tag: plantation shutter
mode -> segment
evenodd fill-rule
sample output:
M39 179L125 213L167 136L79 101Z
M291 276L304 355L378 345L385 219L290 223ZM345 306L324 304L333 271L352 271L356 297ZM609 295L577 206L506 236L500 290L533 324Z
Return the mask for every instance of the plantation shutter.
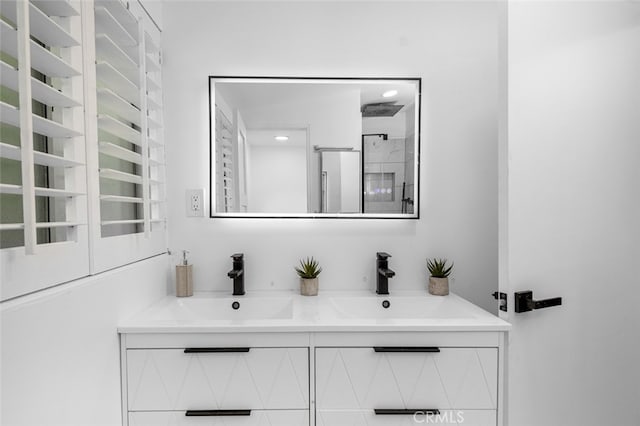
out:
M219 185L216 189L217 197L216 203L217 212L223 212L227 213L236 211L236 201L234 195L234 179L236 164L236 157L234 154L234 147L232 134L233 125L231 121L220 107L217 104L215 110L216 117L215 123L216 129L215 133L216 165L216 181Z
M95 87L95 102L88 102L87 120L96 122L96 128L90 132L97 146L95 153L89 155L90 187L100 196L91 199L92 210L100 215L92 226L93 246L95 252L93 270L98 272L166 251L166 218L164 168L164 147L162 137L162 101L160 67L160 33L138 3L115 0L95 0L92 16L86 16L86 21L92 22L95 29L95 49L87 49L86 54L95 69L88 87Z
M82 40L81 3L69 1L30 1L2 0L0 4L1 53L0 60L0 213L1 301L89 274L86 185Z
M149 180L149 194L151 231L164 231L166 227L166 188L165 149L163 135L163 106L161 66L162 60L162 55L160 47L160 32L149 19L145 19L143 27L144 31L145 47L144 56L146 83L145 95L146 123L146 131L148 140Z

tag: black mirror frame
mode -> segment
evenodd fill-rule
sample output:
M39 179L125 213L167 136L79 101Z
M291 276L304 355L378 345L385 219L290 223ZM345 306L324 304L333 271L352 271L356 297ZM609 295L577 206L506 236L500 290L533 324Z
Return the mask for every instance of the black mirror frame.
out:
M209 134L209 218L216 219L337 219L353 219L416 220L420 219L420 169L421 159L422 77L411 77L407 78L397 77L335 77L281 76L234 76L208 75ZM271 214L247 213L218 213L214 212L215 185L213 179L214 158L215 152L214 146L215 134L212 103L212 92L214 79L244 79L251 80L255 79L268 80L319 80L354 81L363 80L416 81L418 90L417 97L417 118L415 163L417 180L415 192L418 196L414 204L414 211L413 215L403 214L385 214L373 213L339 214L324 213L290 214L277 213Z

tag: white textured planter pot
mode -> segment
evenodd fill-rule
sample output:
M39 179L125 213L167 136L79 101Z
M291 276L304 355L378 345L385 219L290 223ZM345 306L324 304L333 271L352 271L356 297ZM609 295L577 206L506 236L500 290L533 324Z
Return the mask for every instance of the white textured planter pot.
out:
M440 296L444 296L449 294L449 282L448 278L441 278L429 277L428 290L430 294Z
M316 296L318 293L319 280L316 278L309 279L301 278L300 281L300 291L301 295L306 296Z

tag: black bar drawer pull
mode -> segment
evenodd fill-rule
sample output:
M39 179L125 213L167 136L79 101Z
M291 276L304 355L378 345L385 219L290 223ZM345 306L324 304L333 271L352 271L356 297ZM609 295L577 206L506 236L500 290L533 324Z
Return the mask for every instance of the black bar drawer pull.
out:
M204 416L251 416L251 410L232 410L226 409L228 410L189 410L185 412L185 416L193 417Z
M394 347L375 347L373 348L375 352L385 352L406 353L437 353L441 350L437 347L402 347L396 346Z
M439 415L440 411L437 409L374 409L375 415Z
M245 353L250 351L250 347L200 347L196 348L185 348L183 353Z

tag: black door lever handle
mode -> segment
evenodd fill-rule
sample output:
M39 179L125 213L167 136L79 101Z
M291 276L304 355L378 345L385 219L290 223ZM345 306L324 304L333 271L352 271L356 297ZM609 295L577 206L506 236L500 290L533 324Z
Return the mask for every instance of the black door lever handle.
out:
M515 300L515 312L518 313L528 312L537 309L545 308L554 306L558 306L562 304L562 298L560 297L553 298L541 300L533 300L533 291L521 291L519 292L515 292L514 296Z

